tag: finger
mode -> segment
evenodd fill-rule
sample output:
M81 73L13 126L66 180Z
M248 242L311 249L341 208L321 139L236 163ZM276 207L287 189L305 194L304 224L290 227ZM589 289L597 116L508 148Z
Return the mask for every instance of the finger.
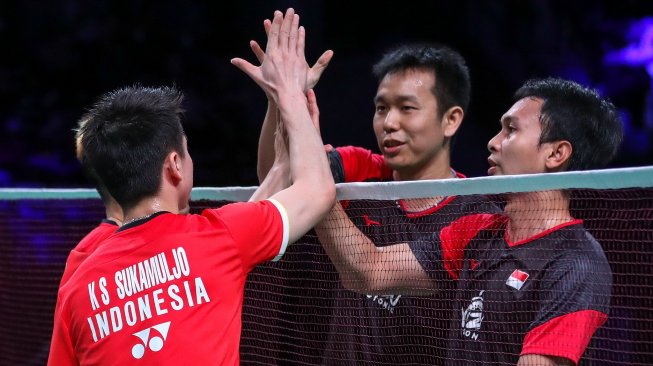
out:
M264 29L267 37L268 36L269 36L270 31L272 24L272 23L269 19L265 19L263 25L264 23Z
M313 71L319 76L326 69L330 62L334 54L335 53L331 50L327 50L321 55L311 69Z
M241 70L251 78L256 81L258 80L257 74L258 68L247 61L243 59L239 58L233 58L231 61L232 64Z
M298 36L296 50L298 56L300 57L304 57L305 43L305 28L302 26L300 26L298 32Z
M282 51L287 51L288 43L288 38L290 33L290 29L292 22L294 18L294 8L288 8L286 12L285 17L283 17L283 22L281 25L279 37L279 43L278 41L279 46Z
M307 97L309 114L314 126L318 132L318 134L320 133L319 114L319 109L318 107L315 93L313 89L309 89L307 93Z
M326 154L327 153L329 153L334 150L334 147L330 144L325 144L324 146Z
M295 14L294 15L292 21L291 28L290 26L289 42L288 49L291 51L295 50L297 46L298 29L299 25L299 15Z
M279 34L281 26L283 19L283 14L279 11L275 11L273 20L270 29L268 36L268 40L266 48L266 54L270 51L275 50L279 47Z
M263 63L265 57L265 53L264 52L260 46L256 41L252 40L251 42L250 40L250 47L256 56L259 62Z

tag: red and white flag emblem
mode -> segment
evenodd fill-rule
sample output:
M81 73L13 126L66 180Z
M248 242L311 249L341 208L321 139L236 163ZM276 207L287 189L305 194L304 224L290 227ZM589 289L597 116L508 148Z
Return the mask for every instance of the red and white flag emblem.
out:
M507 285L516 289L516 290L520 290L523 285L528 278L529 274L520 270L516 269L515 269L509 277L506 282L506 286Z

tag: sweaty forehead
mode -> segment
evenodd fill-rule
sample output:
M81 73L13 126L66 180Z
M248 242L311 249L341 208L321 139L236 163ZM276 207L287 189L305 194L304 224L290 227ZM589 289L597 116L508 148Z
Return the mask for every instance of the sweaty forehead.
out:
M380 82L377 91L377 95L375 99L395 97L398 95L407 96L414 95L412 96L426 95L426 93L432 94L431 90L434 85L435 81L433 73L427 70L415 69L408 69L387 74Z

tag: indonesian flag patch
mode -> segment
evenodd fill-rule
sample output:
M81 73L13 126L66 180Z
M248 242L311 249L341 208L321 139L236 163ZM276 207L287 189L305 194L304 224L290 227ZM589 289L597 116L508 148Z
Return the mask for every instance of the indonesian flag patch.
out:
M520 290L523 285L528 278L529 274L520 270L516 269L515 269L509 277L506 282L506 286L507 285L516 289L516 290Z

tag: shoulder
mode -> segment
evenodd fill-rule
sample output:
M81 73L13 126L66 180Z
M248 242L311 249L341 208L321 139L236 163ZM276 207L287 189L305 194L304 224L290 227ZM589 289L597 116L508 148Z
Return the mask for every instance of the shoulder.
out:
M576 220L574 224L549 234L552 237L549 239L555 243L555 248L558 253L560 258L565 258L571 260L578 260L591 261L599 263L607 263L607 259L601 245L583 226L581 220Z
M272 200L261 200L263 201L251 202L240 202L228 204L216 209L207 209L203 210L200 216L211 221L235 218L245 219L250 218L247 216L257 212L263 212L271 210L278 211L280 205Z
M535 257L542 257L549 258L544 266L545 270L545 276L551 280L563 280L565 287L572 286L579 286L592 288L598 286L609 285L612 281L612 271L606 256L600 244L580 225L574 225L563 230L559 230L542 238L544 243L550 241L549 245L538 245L536 250L546 251ZM533 257L533 250L529 250L530 256Z
M284 226L288 224L288 217L285 209L282 204L272 199L253 202L240 202L226 205L216 209L206 209L201 214L201 218L206 221L206 224L214 228L218 227L227 229L233 235L237 232L253 232L268 227Z
M117 224L104 221L103 222L86 235L77 245L73 250L77 252L84 253L91 251L100 243L113 234L119 228Z
M351 146L339 147L329 153L329 158L331 165L331 169L337 183L387 180L392 178L392 171L387 165L382 155L374 153L370 150L359 147Z

